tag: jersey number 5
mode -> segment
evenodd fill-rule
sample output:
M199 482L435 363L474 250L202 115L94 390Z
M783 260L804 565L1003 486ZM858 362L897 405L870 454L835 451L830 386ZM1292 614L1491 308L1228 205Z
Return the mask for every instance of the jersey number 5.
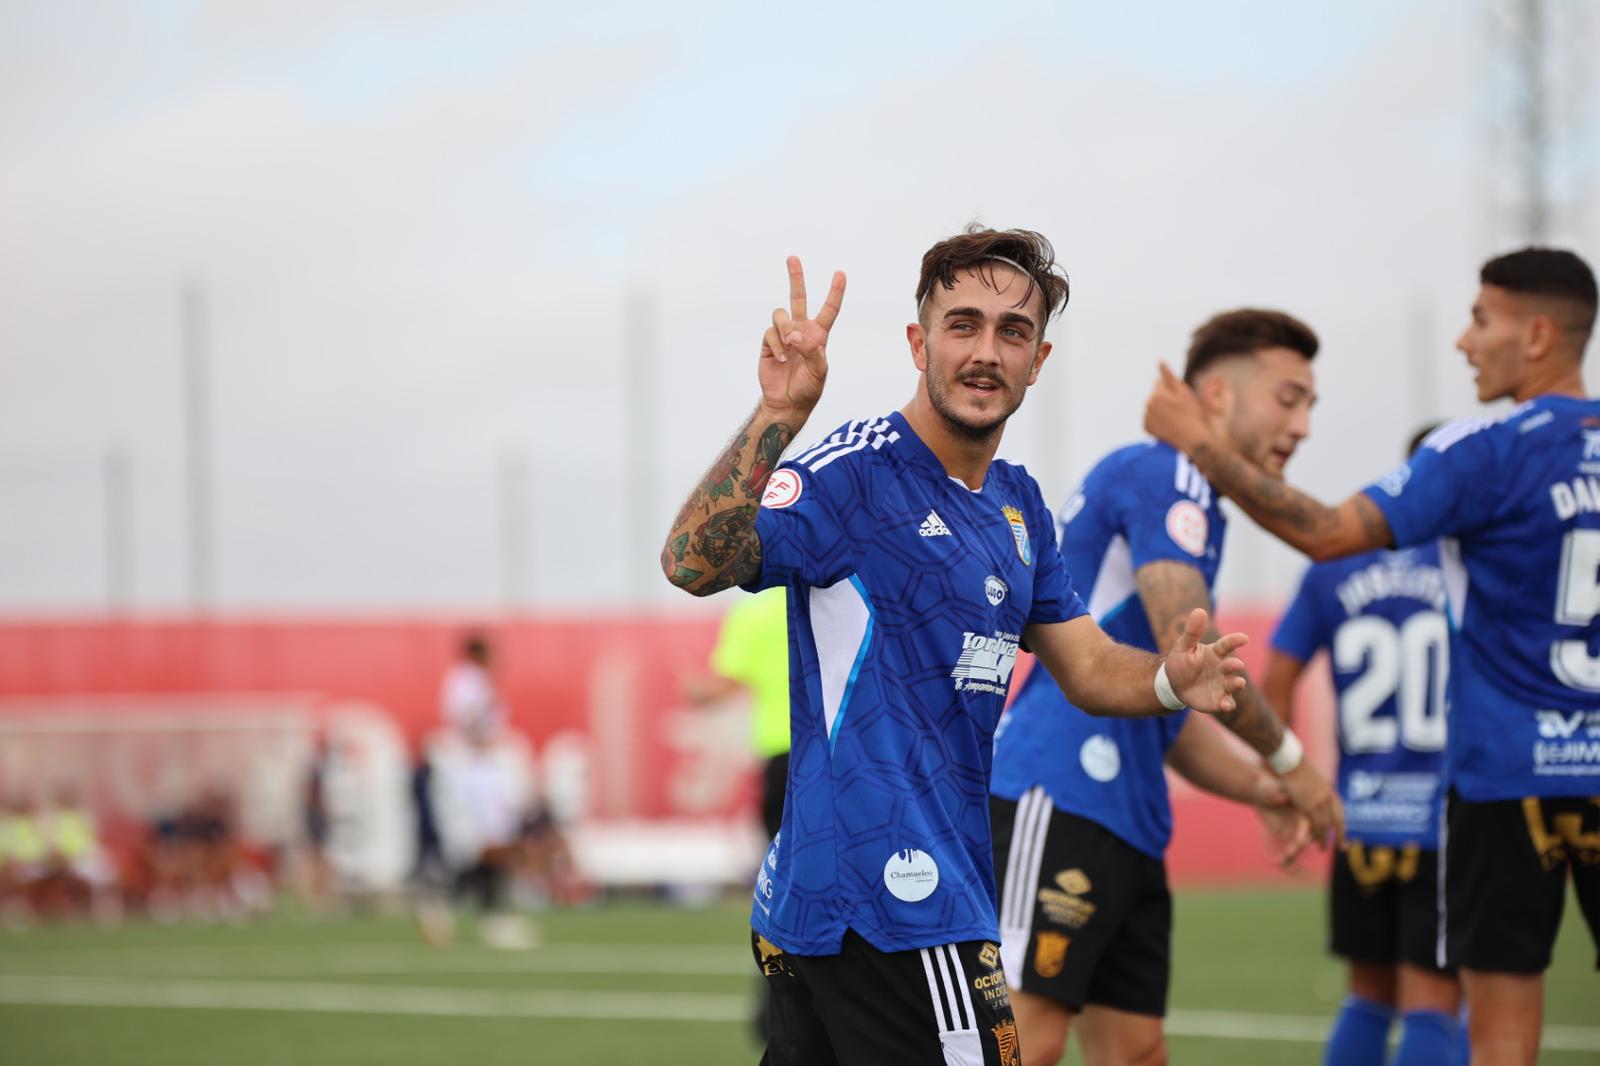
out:
M1590 627L1600 610L1600 530L1574 529L1564 535L1562 547L1560 586L1557 596L1555 619L1560 624ZM1591 692L1600 692L1600 659L1590 654L1587 639L1554 641L1551 648L1551 668L1558 679L1568 687Z
M1365 668L1365 672L1345 689L1340 700L1340 721L1344 749L1352 754L1393 751L1398 742L1408 749L1421 752L1442 751L1446 737L1444 698L1449 632L1442 612L1420 611L1410 616L1399 628L1385 618L1370 615L1354 618L1339 627L1332 648L1335 667L1346 674ZM1394 717L1376 717L1377 710L1394 697L1397 711Z

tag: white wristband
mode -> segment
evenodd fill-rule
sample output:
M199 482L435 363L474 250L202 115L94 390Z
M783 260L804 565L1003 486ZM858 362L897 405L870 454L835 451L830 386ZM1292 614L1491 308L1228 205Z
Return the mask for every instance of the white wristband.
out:
M1291 729L1285 727L1280 745L1266 760L1270 768L1277 774L1287 774L1299 766L1303 757L1303 746Z
M1168 711L1175 711L1182 710L1186 705L1175 693L1168 678L1164 660L1156 673L1154 679L1154 690L1159 701Z

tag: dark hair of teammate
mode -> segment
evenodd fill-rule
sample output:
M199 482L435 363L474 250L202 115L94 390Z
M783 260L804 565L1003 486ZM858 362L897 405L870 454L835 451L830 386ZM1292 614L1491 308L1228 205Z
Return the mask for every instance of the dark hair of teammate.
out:
M1056 260L1053 246L1043 235L1033 231L1018 229L995 231L973 223L961 234L939 241L924 254L915 295L920 319L926 299L936 282L948 291L954 287L957 274L967 270L976 270L986 285L994 286L992 272L997 263L1014 265L1029 276L1029 287L1018 302L1019 307L1029 304L1037 288L1042 293L1046 320L1061 312L1069 299L1069 279ZM1044 323L1041 321L1039 335L1042 340Z
M1425 439L1441 426L1442 422L1433 422L1422 427L1413 435L1408 444L1406 454L1408 458L1416 453Z
M1281 347L1297 352L1310 361L1320 348L1318 338L1309 326L1290 315L1278 311L1246 308L1216 314L1194 331L1186 358L1184 380L1192 386L1201 372L1219 360L1236 355L1250 355L1264 349Z
M1480 270L1480 282L1519 295L1547 298L1557 305L1557 325L1576 341L1576 351L1580 356L1594 325L1598 303L1596 279L1589 265L1573 252L1560 249L1531 247L1489 259Z

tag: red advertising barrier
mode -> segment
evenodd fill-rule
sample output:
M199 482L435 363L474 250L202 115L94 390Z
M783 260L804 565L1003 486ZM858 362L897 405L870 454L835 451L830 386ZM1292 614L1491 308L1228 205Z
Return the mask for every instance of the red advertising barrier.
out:
M685 709L679 696L682 676L703 668L717 629L713 619L645 615L502 618L479 625L460 617L121 619L16 619L0 622L0 697L182 696L243 694L292 694L326 702L364 701L387 709L413 744L437 724L439 683L467 633L483 633L494 648L494 670L515 725L540 749L557 734L581 735L589 745L591 815L600 818L730 817L748 809L753 795L740 729ZM1273 877L1251 812L1177 786L1173 789L1177 831L1171 858L1174 876L1187 880L1256 881ZM1305 689L1306 712L1300 731L1317 763L1328 764L1325 680L1319 673ZM1252 634L1245 656L1254 671L1263 665L1272 616L1259 612L1233 612L1223 624ZM0 716L12 701L0 699Z

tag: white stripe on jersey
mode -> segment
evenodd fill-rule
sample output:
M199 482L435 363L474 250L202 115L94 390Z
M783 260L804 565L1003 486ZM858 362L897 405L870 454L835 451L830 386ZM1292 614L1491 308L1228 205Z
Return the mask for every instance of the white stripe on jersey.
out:
M818 470L831 459L826 458L831 454L837 454L840 449L854 451L871 442L871 434L881 435L891 427L887 419L880 419L867 426L863 421L852 422L846 430L835 433L832 437L802 454L794 461L812 470ZM893 437L898 440L898 433Z
M1102 621L1108 612L1121 604L1137 590L1130 547L1124 536L1118 532L1108 543L1095 576L1086 609L1097 622Z
M817 654L822 701L824 737L831 736L835 721L841 709L851 673L860 654L870 620L870 609L853 581L848 578L826 588L814 587L809 589L809 619Z
M836 450L812 462L808 468L814 472L819 471L840 457L860 450L870 444L875 450L881 449L882 445L887 442L893 442L899 439L898 431L886 435L877 433L870 437L863 435L856 443Z
M1047 832L1050 824L1053 805L1043 787L1036 787L1024 793L1017 802L1011 845L1001 895L1000 925L1002 966L1009 986L1014 990L1020 989L1023 964L1031 937L1035 895Z
M823 452L857 435L864 424L864 420L851 421L847 426L807 449L795 458L795 462L802 465Z
M1438 542L1441 568L1445 586L1447 607L1449 611L1452 628L1459 630L1462 626L1466 599L1469 589L1469 575L1462 560L1459 540L1453 537L1441 537Z

